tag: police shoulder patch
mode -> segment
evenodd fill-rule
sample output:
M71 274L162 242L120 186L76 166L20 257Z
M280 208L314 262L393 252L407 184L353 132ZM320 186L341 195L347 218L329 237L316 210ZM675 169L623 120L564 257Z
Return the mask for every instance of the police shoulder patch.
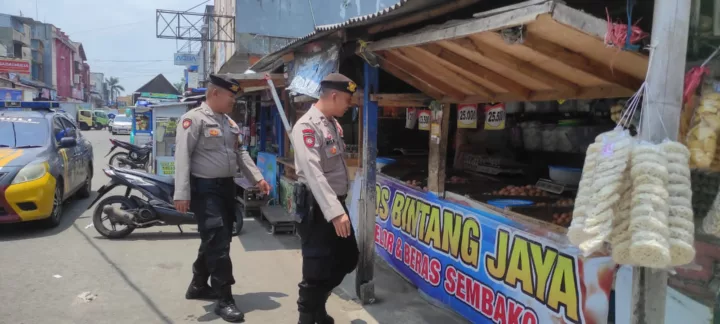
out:
M192 124L192 120L188 118L185 118L182 123L183 130L189 128Z
M315 146L315 140L316 142L315 135L315 131L309 128L307 128L302 130L303 136L303 141L308 148L311 148Z

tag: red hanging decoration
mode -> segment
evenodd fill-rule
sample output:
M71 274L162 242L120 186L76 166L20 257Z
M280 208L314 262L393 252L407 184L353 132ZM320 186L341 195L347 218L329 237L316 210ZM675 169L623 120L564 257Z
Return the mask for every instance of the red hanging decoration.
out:
M700 84L704 75L711 73L709 69L703 65L699 67L695 67L689 70L686 74L684 79L683 100L683 108L685 105L696 91Z
M613 23L610 17L608 9L606 7L607 23L607 29L605 39L605 45L612 46L624 49L627 44L635 44L641 40L649 36L649 34L645 32L639 27L637 25L641 19L635 22L631 29L630 38L629 43L627 42L628 32L628 25L620 23Z

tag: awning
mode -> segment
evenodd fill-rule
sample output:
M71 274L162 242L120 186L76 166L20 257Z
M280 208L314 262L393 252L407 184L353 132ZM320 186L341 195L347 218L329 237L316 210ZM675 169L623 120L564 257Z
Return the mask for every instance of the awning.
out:
M473 19L449 22L443 25L427 27L416 32L373 42L364 49L376 55L381 68L435 99L451 102L483 102L538 101L564 99L628 97L636 91L645 79L648 63L648 56L607 46L603 42L607 26L606 21L554 1L535 0L478 14Z
M250 72L246 73L231 73L221 74L224 76L236 80L240 85L243 93L248 93L268 89L269 87L266 78L267 75L272 79L275 86L281 88L286 86L286 79L284 74L270 73L261 73Z

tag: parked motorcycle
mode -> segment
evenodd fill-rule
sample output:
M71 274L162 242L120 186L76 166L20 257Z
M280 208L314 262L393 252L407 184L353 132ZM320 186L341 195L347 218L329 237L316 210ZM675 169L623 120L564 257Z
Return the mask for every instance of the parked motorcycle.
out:
M117 152L110 157L108 164L114 166L121 167L127 167L133 169L138 169L147 170L148 164L152 150L152 144L148 143L142 146L138 146L127 142L114 139L110 139L112 146L111 148L105 157L109 156L118 146L125 149L129 152Z
M96 198L90 205L89 209L112 189L119 186L126 186L125 195L114 195L105 198L97 204L93 213L93 225L98 232L105 237L115 239L126 237L137 228L146 228L156 226L176 225L182 231L181 224L197 224L193 213L182 214L174 208L173 198L174 188L174 178L166 176L161 176L131 169L117 168L111 166L103 171L110 179L109 183L101 187ZM237 202L233 235L238 235L244 225L242 210ZM132 190L139 191L144 197L130 195ZM109 226L105 226L105 221L109 221ZM118 203L119 207L113 206Z

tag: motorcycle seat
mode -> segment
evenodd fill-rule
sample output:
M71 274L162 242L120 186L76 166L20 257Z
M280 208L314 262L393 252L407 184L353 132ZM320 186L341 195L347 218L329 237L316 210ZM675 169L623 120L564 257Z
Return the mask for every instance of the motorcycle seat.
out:
M128 141L114 140L117 141L119 143L124 144L121 146L125 146L129 148L130 150L135 151L141 152L142 151L149 151L153 148L149 147L146 147L140 146L127 142Z
M174 186L174 177L157 175L141 171L129 169L116 169L115 172L121 172L130 174L151 180L157 182L163 183L167 185Z

